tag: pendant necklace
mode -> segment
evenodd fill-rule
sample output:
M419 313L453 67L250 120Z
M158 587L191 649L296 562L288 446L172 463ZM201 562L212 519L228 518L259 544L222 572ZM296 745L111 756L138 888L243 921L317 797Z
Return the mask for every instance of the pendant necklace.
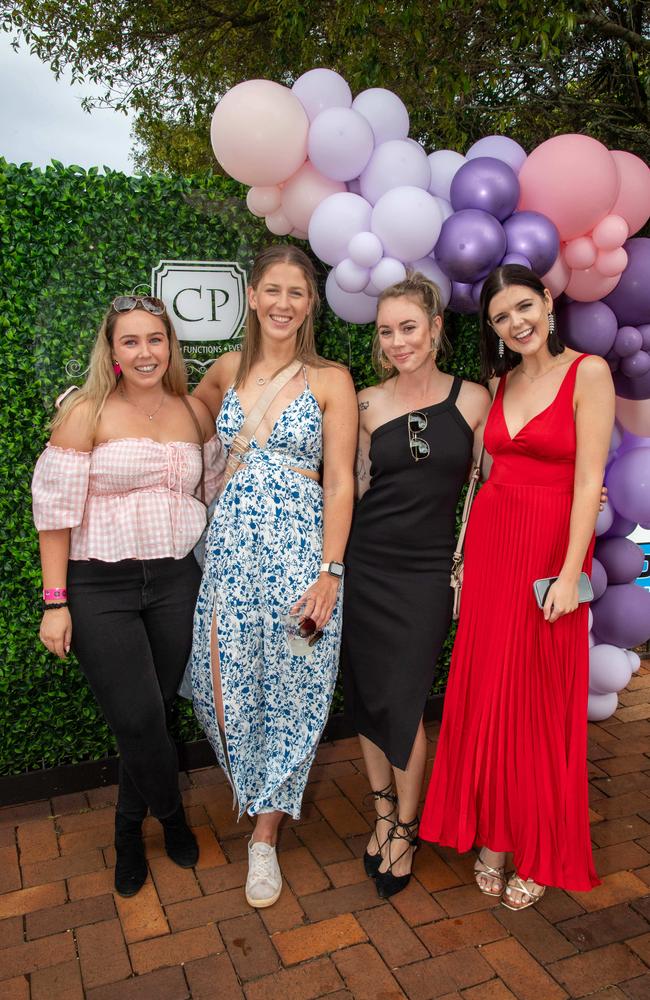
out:
M151 421L160 410L165 400L165 396L164 392L159 404L153 412L149 413L136 403L128 398L128 397L124 391L120 386L120 393L127 403L133 406L137 409Z
M263 386L267 384L269 378L265 378L260 376L261 377L257 377L255 381L258 386Z

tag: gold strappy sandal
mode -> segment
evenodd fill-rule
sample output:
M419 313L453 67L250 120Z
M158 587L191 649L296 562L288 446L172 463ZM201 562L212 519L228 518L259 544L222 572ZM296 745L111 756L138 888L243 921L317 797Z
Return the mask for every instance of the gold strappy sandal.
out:
M483 894L496 898L501 897L506 886L505 871L505 866L493 867L487 864L481 857L480 851L474 866L474 875L477 886ZM493 891L481 885L479 879L481 875L490 878L499 883L500 887ZM479 869L477 865L481 866Z
M543 897L546 887L533 883L530 885L514 872L508 881L503 898L500 900L502 905L512 911L517 911L525 909L534 905ZM521 902L517 904L506 901L506 897L512 895L513 890L521 893L523 898Z

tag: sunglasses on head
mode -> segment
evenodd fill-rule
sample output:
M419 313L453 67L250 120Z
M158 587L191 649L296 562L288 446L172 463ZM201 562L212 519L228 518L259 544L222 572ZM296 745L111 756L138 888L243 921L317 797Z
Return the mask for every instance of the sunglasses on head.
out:
M123 295L115 298L112 303L112 309L118 313L124 313L132 311L139 306L152 315L161 315L166 311L166 307L163 301L157 297L147 296Z
M426 415L420 411L414 411L409 413L407 419L409 438L409 443L412 457L417 462L430 456L430 448L428 442L424 439L418 436L425 431L428 425L428 420Z
M322 638L324 634L322 630L317 630L315 622L311 618L305 617L300 622L298 628L298 635L302 638L307 640L308 646L312 647Z

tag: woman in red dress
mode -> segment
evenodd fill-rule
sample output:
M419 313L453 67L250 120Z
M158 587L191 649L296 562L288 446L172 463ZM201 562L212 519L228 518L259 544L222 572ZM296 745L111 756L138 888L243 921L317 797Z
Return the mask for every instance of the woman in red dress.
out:
M481 296L481 353L484 378L501 377L485 431L485 447L493 461L490 476L474 503L467 534L462 605L446 697L440 738L420 831L423 838L464 851L482 845L475 867L477 886L512 909L525 909L542 897L546 885L584 892L599 883L592 862L588 814L586 748L588 668L588 605L577 601L580 571L590 571L602 479L614 418L614 389L606 361L564 348L556 334L551 295L534 273L516 264L499 267L487 278ZM533 580L557 576L540 611L534 598ZM512 851L515 871L506 884L505 853Z

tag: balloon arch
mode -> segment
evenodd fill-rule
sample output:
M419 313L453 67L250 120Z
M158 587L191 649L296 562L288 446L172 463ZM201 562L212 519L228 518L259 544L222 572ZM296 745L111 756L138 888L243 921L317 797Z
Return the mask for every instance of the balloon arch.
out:
M269 80L249 80L230 89L217 104L211 127L212 146L220 165L234 178L250 186L247 197L248 210L265 220L270 233L307 240L316 256L332 268L325 283L328 305L345 321L364 324L375 319L379 292L405 277L407 267L421 271L441 288L444 306L461 313L476 313L482 284L489 272L500 263L521 263L537 272L558 302L563 339L574 349L606 357L615 378L618 415L605 474L610 498L596 525L597 542L592 579L595 598L591 611L589 719L604 720L616 710L617 695L640 665L638 654L630 650L650 638L650 591L635 584L645 562L642 549L627 537L638 525L650 530L650 239L632 238L650 218L650 168L627 151L611 151L590 136L564 133L542 143L529 154L509 136L491 135L478 140L464 155L452 150L427 151L409 135L409 115L399 96L382 88L367 89L354 98L346 81L332 70L316 68L300 76L291 89Z

